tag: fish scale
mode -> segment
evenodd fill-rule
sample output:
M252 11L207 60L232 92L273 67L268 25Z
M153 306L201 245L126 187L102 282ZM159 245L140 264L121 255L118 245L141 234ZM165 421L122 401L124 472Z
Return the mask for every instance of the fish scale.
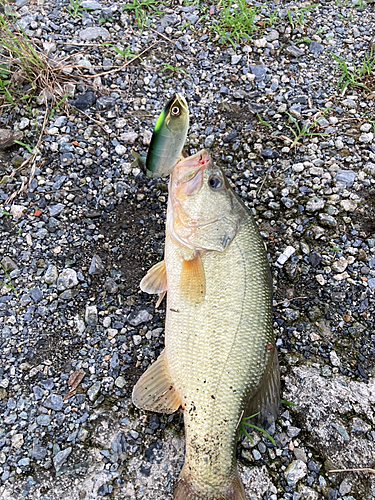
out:
M193 305L182 294L180 288L181 259L178 248L168 236L166 240L165 259L167 268L168 288L166 331L166 354L172 379L178 392L182 395L185 408L186 446L186 465L194 470L194 478L197 482L211 484L218 477L225 479L235 466L236 428L244 408L246 397L259 383L266 361L265 344L273 341L271 305L271 296L269 288L264 286L269 272L263 244L250 213L246 222L232 244L223 252L207 252L202 258L206 279L206 296L202 303ZM202 467L201 453L208 435L214 442L221 442L221 452L217 455L212 442L209 448L216 457L211 467ZM194 406L196 411L190 411Z
M221 169L214 164L205 150L178 162L171 173L167 214L164 261L155 265L142 280L141 289L149 293L167 294L165 334L165 350L140 378L133 391L133 402L138 407L161 412L172 413L182 406L184 413L186 444L185 462L175 489L174 500L245 500L245 494L237 472L236 459L237 429L241 419L257 413L267 423L276 417L279 404L279 373L272 321L272 286L270 272L264 245L252 215L231 189Z

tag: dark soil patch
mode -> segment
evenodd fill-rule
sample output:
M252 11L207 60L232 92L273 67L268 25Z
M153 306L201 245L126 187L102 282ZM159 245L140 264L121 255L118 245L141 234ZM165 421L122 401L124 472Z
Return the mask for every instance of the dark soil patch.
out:
M362 231L369 237L375 234L375 190L368 191L363 191L358 194L363 198L364 202L361 206L360 210L353 214L352 218L360 227L360 231Z
M162 259L165 235L164 226L164 219L155 216L155 212L149 204L138 205L127 200L116 207L109 217L101 226L101 232L104 236L104 243L98 250L99 254L109 267L119 269L125 281L126 288L135 291L139 290L139 282L151 266Z
M256 120L254 118L254 113L248 109L248 108L235 103L224 102L217 105L223 115L227 118L231 120L235 123L242 122L248 122L250 123Z

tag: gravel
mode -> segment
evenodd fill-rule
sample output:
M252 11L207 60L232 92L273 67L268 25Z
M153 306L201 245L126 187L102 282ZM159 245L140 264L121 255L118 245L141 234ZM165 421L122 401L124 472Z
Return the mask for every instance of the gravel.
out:
M296 16L305 3L272 2L260 6L259 29L244 45L220 44L211 28L220 11L217 5L157 5L162 14L147 11L149 25L140 30L133 11L112 3L83 1L81 15L73 18L61 3L25 3L20 0L13 6L26 33L53 57L80 66L80 75L65 86L72 107L68 114L62 105L55 109L37 153L35 175L26 193L16 197L12 207L5 201L29 176L31 164L10 176L30 153L12 140L35 145L46 113L42 94L30 108L4 109L0 118L0 265L0 309L0 497L9 500L47 497L51 500L107 497L115 499L170 499L184 458L182 414L158 415L134 409L130 394L137 379L163 350L164 302L155 310L155 298L139 291L139 282L150 267L162 259L168 180L147 178L133 162L132 150L146 154L157 115L175 91L186 94L192 118L185 150L191 155L205 146L225 171L235 191L254 214L266 246L274 281L274 322L281 369L283 398L297 406L282 406L276 425L271 430L276 447L261 433L251 432L253 443L244 438L238 445L239 469L249 500L375 500L375 475L366 472L330 473L332 469L374 467L375 445L375 320L375 209L374 82L366 79L371 93L358 87L337 88L341 73L331 53L359 68L375 37L375 15L370 3L324 1L305 11L299 23ZM320 120L311 133L295 141L298 131L290 115L303 127ZM262 21L277 8L272 26ZM289 22L287 7L295 22ZM138 57L120 55L126 51Z

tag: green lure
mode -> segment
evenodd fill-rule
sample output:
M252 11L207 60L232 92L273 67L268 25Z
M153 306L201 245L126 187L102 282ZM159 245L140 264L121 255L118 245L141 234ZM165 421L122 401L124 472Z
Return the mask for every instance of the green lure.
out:
M182 94L176 93L174 97L169 101L157 119L148 152L147 157L141 157L136 153L132 153L139 165L145 167L147 176L152 177L164 177L168 175L176 164L183 156L182 151L186 140L189 123L189 112L187 102Z

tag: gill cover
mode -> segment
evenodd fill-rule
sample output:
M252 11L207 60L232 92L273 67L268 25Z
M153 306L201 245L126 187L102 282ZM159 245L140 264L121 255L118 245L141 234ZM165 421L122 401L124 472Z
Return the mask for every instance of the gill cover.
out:
M246 210L237 200L229 185L227 180L220 168L214 164L206 150L202 150L196 154L179 162L172 171L171 175L169 195L170 199L169 208L171 212L168 217L167 225L170 236L181 245L195 251L207 251L214 250L222 252L227 248L237 233Z

